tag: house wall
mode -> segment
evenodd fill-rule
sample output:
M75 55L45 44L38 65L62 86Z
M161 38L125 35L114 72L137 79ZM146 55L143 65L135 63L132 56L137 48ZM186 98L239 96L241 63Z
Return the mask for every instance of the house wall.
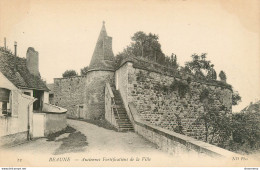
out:
M14 141L12 142L19 141L24 141L27 139L28 125L28 119L31 127L32 123L32 114L33 114L32 110L32 106L30 106L28 114L28 107L29 103L34 99L29 96L23 94L18 91L14 91L10 92L12 93L12 101L18 101L16 102L12 102L12 110L15 112L12 112L12 116L0 116L0 129L1 145L12 144L9 142ZM30 133L32 133L32 129L31 128ZM18 138L15 141L14 138Z
M33 97L33 90L23 89L21 89L22 93L26 92L30 93L30 96Z
M164 91L162 87L169 87L173 81L181 79L149 71L138 68L134 68L132 64L126 63L116 71L119 86L118 87L128 113L129 114L128 102L133 102L137 107L138 113L142 120L150 123L159 127L173 131L176 130L176 126L182 126L182 133L193 138L203 140L205 139L205 129L202 121L197 121L197 117L204 112L203 104L200 100L200 94L205 87L209 90L209 94L214 100L214 105L219 108L223 107L231 114L232 102L232 92L230 89L198 82L191 82L189 86L190 90L184 97L180 97L177 91L167 92L169 91Z
M17 86L16 88L4 75L0 72L0 86L1 88L5 88L11 90L17 90Z
M49 103L49 92L45 91L44 90L43 99L43 103Z
M33 99L33 98L24 94L22 94L22 91L18 89L0 72L0 88L5 88L11 90L10 101L10 106L12 111L12 115L11 116L7 116L1 115L0 118L0 131L1 145L10 144L13 142L23 141L26 140L27 136L28 116L32 116L32 105L29 109L29 115L28 112L28 105Z

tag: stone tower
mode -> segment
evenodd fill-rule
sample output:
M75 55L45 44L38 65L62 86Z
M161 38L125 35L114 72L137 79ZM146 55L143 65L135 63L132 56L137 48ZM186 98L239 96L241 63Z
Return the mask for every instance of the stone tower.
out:
M114 70L115 72L114 63L114 55L112 49L112 37L107 36L105 25L104 21L97 41L97 42L93 53L88 72L86 78L86 83L84 102L84 118L89 119L99 119L104 118L105 110L105 90L106 82L110 81L111 82L114 78Z

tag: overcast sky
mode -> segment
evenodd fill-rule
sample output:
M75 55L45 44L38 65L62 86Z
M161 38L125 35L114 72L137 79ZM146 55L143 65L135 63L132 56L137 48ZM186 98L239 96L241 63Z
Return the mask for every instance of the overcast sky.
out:
M151 32L159 35L159 40L162 46L163 52L168 55L175 52L180 66L190 59L192 53L208 53L208 59L214 63L216 71L224 70L227 75L227 81L241 94L243 102L238 106L233 108L234 111L242 109L252 101L260 97L260 12L260 1L256 0L211 0L180 0L172 1L168 0L148 1L123 1L115 0L111 1L73 0L0 0L0 45L3 46L3 39L7 36L7 44L9 48L13 49L13 42L17 40L18 46L18 53L20 57L25 57L27 48L34 47L39 53L39 67L41 75L48 83L52 83L54 78L59 78L66 69L74 69L79 72L84 66L88 66L102 25L103 19L106 23L107 34L113 38L113 50L115 55L124 49L130 42L130 37L137 31Z

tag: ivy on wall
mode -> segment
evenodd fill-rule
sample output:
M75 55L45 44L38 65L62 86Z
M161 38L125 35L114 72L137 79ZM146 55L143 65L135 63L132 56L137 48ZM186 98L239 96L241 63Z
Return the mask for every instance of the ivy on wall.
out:
M141 70L140 72L138 72L136 76L136 80L139 82L143 82L146 81L146 77L147 78L145 74L145 72L144 74Z
M178 91L179 96L182 98L190 91L190 88L188 82L186 82L175 79L170 86L170 90L171 92L174 91Z

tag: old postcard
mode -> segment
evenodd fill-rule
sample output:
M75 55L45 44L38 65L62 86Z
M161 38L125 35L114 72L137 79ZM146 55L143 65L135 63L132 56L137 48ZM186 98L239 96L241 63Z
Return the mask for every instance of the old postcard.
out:
M1 146L0 159L0 167L154 167L260 167L260 16L260 0L139 0L130 1L112 0L106 1L76 0L0 0L0 142Z

